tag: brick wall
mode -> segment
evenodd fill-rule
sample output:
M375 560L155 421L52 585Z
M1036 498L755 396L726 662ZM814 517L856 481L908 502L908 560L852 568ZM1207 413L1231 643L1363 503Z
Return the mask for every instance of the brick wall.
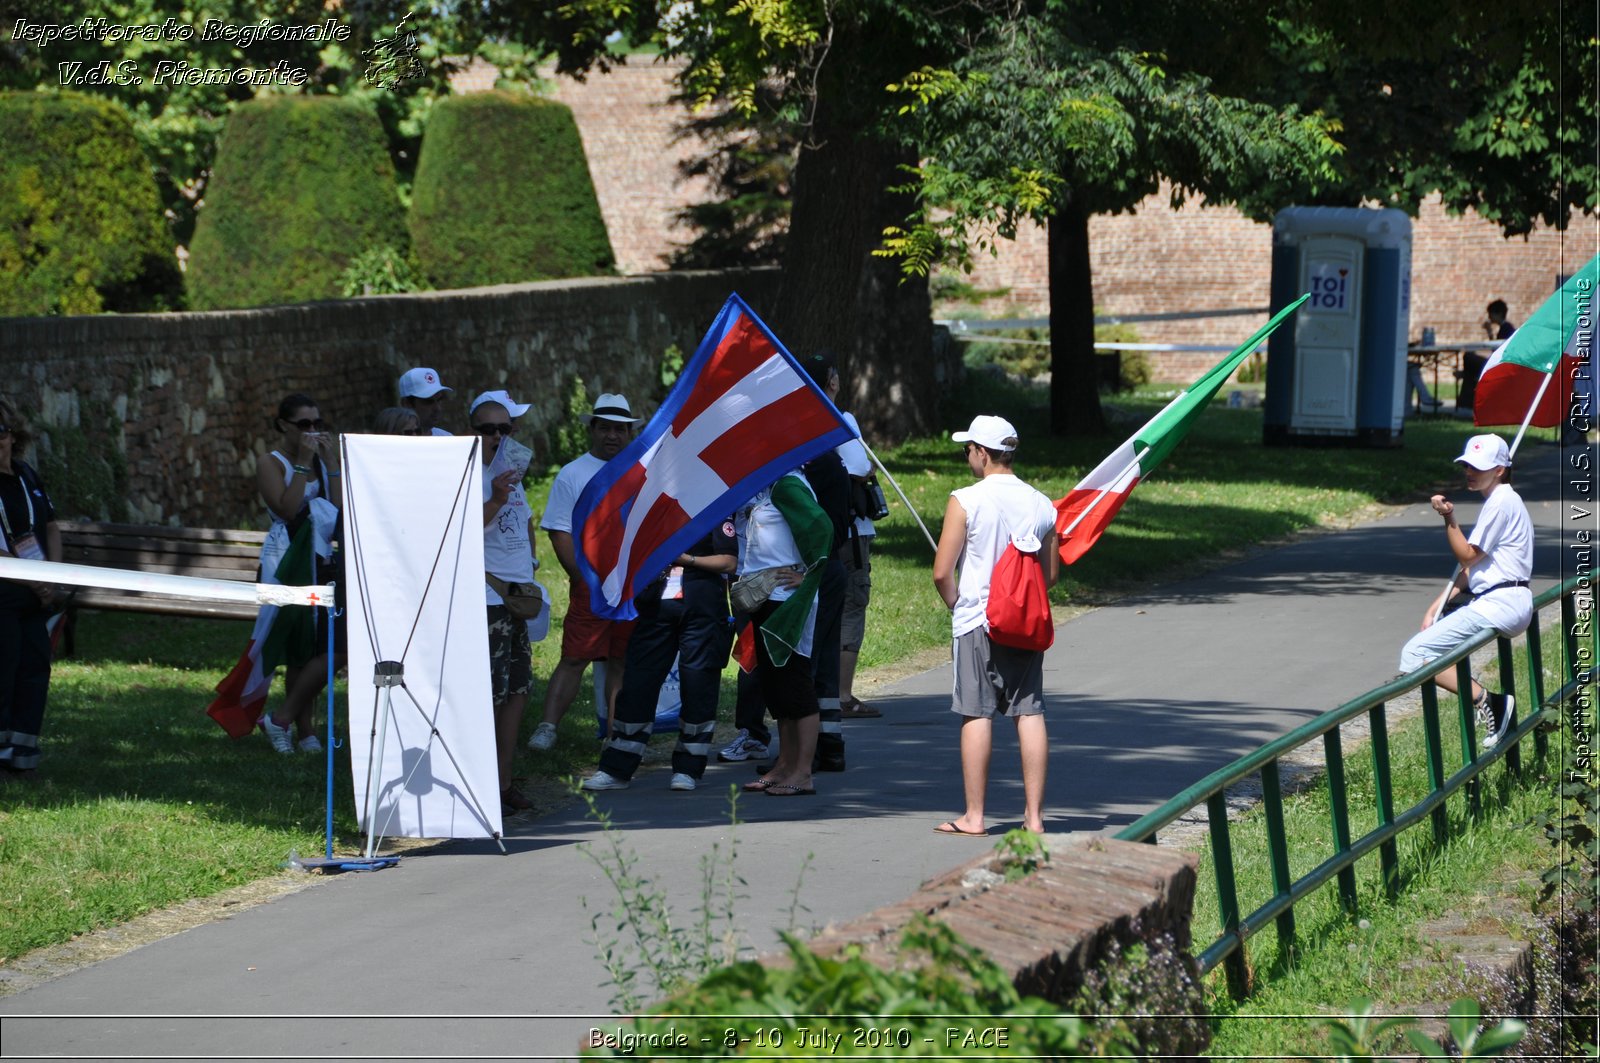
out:
M696 138L678 139L675 127L688 114L684 107L668 103L678 65L655 62L648 57L636 57L606 74L594 74L583 82L545 72L555 85L551 97L572 108L589 160L591 173L621 273L635 273L662 269L676 246L689 242L693 234L676 223L675 214L685 206L711 198L710 184L703 179L683 179L678 164L696 154Z
M684 205L711 196L705 181L684 182L677 164L694 154L695 140L675 140L675 129L687 111L668 102L678 65L636 56L630 63L581 82L547 73L555 85L553 96L574 110L620 270L634 272L662 269L673 248L689 238L673 217ZM1173 212L1164 189L1143 202L1136 213L1092 218L1090 235L1096 306L1100 312L1124 314L1267 306L1270 269L1270 226L1250 221L1232 207L1203 207L1195 199ZM1542 228L1527 239L1504 239L1495 225L1472 214L1452 219L1435 196L1424 204L1413 230L1413 339L1425 325L1435 328L1440 340L1477 340L1484 307L1492 298L1505 298L1517 323L1554 290L1556 277L1587 261L1587 253L1574 249L1563 267L1564 234ZM1010 287L1013 310L1042 315L1048 306L1045 243L1041 230L1027 228L995 258L981 257L973 282L981 287ZM1152 342L1232 344L1249 335L1242 318L1137 325L1142 339ZM1158 380L1189 380L1216 361L1212 355L1158 354L1151 357Z
M670 344L690 354L730 290L735 287L760 311L776 278L771 270L736 273L678 273L626 279L586 279L210 313L0 319L0 350L5 351L9 396L37 417L41 449L53 446L49 426L59 426L57 440L80 439L97 460L114 456L126 463L129 518L141 522L234 527L263 527L263 512L253 482L256 458L279 442L270 422L280 398L298 390L316 398L325 417L342 430L365 430L376 411L396 403L396 378L409 366L430 365L455 392L442 427L465 430L467 405L478 391L505 387L520 401L533 403L520 438L546 457L545 433L561 420L574 377L582 377L591 399L603 390L624 392L638 409L653 409L659 398L659 358ZM104 517L104 513L69 511L63 517Z
M1234 208L1191 205L1171 211L1164 192L1148 198L1134 214L1094 217L1089 228L1097 313L1128 314L1263 307L1269 302L1271 226L1250 221ZM1526 238L1504 239L1497 226L1472 214L1450 218L1436 196L1426 201L1413 225L1412 307L1410 336L1417 338L1424 326L1434 327L1440 340L1481 340L1485 305L1496 296L1507 300L1512 321L1519 322L1555 290L1557 276L1575 270L1588 256L1574 236L1542 227ZM1011 288L1007 301L1029 315L1047 313L1048 289L1045 240L1042 229L1029 227L995 259L982 258L970 282L981 288ZM1248 335L1256 319L1221 318L1211 320L1138 323L1140 338L1146 342L1232 344ZM1215 362L1215 354L1152 354L1157 380L1189 380ZM1582 229L1575 217L1571 235Z

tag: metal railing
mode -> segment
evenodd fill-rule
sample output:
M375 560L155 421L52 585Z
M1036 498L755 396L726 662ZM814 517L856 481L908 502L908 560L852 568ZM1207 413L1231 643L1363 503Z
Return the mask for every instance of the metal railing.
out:
M1471 697L1470 654L1496 640L1502 690L1514 690L1515 668L1512 640L1488 631L1447 655L1335 708L1205 777L1118 833L1117 839L1155 843L1157 832L1202 803L1206 806L1222 933L1197 957L1202 974L1224 964L1230 992L1240 998L1248 993L1246 941L1270 922L1275 923L1281 950L1292 947L1295 934L1294 904L1335 878L1342 903L1353 915L1357 901L1356 861L1377 849L1384 892L1392 899L1399 890L1398 835L1427 818L1435 845L1443 845L1449 834L1446 801L1465 786L1469 812L1475 816L1481 811L1478 778L1491 764L1503 758L1510 773L1521 775L1520 740L1533 733L1537 759L1547 755L1548 738L1541 724L1591 676L1597 649L1592 621L1580 629L1575 596L1589 591L1589 578L1574 577L1534 598L1535 617L1524 636L1532 712L1516 719L1493 751L1479 751ZM1323 761L1331 813L1332 855L1298 878L1291 878L1279 764L1283 756L1321 736L1324 742ZM1225 789L1259 775L1272 890L1272 899L1247 915L1240 915ZM1395 813L1386 708L1391 699L1420 687L1429 794L1401 813ZM1377 826L1352 840L1340 726L1364 713L1369 718ZM1447 777L1437 688L1431 677L1455 664L1462 767ZM1565 682L1554 692L1545 693L1539 611L1560 600Z

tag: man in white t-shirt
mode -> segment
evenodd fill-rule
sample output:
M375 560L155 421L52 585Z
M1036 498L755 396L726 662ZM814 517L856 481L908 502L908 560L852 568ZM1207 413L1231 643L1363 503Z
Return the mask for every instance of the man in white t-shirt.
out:
M437 425L444 401L454 390L443 385L438 375L433 369L420 367L408 370L399 378L398 387L400 404L414 411L422 434L437 436L448 436L452 434Z
M516 403L504 389L482 393L473 401L469 413L473 431L482 438L483 524L484 563L487 574L500 582L499 586L534 583L535 564L532 551L532 516L521 481L525 469L509 468L491 477L490 467L502 441L515 432L514 420L527 412L529 405ZM497 756L503 812L513 814L534 807L512 784L512 758L531 683L531 653L526 622L513 617L493 584L485 584Z
M1407 642L1400 655L1400 673L1411 672L1448 653L1479 634L1491 629L1503 636L1513 636L1527 629L1533 615L1530 581L1532 575L1534 530L1527 508L1508 482L1512 456L1505 442L1493 433L1471 437L1456 462L1463 468L1469 488L1482 494L1485 501L1470 537L1456 523L1453 504L1442 495L1433 495L1430 505L1444 520L1447 542L1458 565L1456 576L1425 610L1421 630ZM1483 745L1486 750L1498 744L1512 722L1515 704L1511 693L1492 694L1472 680L1471 697L1484 730ZM1439 687L1455 694L1458 688L1456 669L1450 666L1433 677ZM1452 592L1469 592L1473 599L1462 607L1446 613L1445 605Z
M1055 582L1059 567L1054 507L1047 497L1012 474L1012 463L1018 443L1017 430L1004 418L980 414L966 431L952 433L978 483L951 492L932 569L935 587L952 614L953 652L953 711L961 717L960 746L966 810L961 816L936 826L936 833L982 837L987 833L984 808L995 716L1015 717L1021 754L1025 802L1023 828L1043 833L1042 805L1048 754L1042 683L1043 652L1017 649L991 642L986 625L991 574L1005 549L1014 540L1038 556L1047 586Z
M583 674L591 661L606 661L605 695L609 717L622 684L626 643L635 623L597 618L589 608L589 588L578 572L572 529L573 509L585 486L604 465L624 449L641 419L633 416L627 399L622 394L600 394L591 413L582 416L588 428L590 450L560 469L551 489L540 526L548 533L554 554L569 577L569 603L563 624L561 658L548 683L542 720L529 740L529 748L548 751L555 743L558 723L570 707L579 690Z

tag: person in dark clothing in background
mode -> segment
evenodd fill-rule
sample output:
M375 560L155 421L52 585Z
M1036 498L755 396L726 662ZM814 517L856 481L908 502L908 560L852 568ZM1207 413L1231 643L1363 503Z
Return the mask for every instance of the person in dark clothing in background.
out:
M715 724L721 672L727 662L732 634L728 618L727 580L737 565L737 543L731 518L700 540L634 599L639 617L626 648L623 685L617 697L615 727L600 756L599 769L580 784L587 791L627 789L649 743L655 719L658 694L677 658L681 701L679 739L672 755L671 791L693 791L704 774Z

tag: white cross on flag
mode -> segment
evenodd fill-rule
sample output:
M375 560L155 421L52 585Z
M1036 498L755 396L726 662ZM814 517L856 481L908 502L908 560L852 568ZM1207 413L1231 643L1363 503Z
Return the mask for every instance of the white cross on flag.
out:
M686 550L751 497L789 471L854 435L835 407L737 294L731 295L665 401L637 438L588 482L575 507L572 521L578 567L590 590L595 615L616 620L636 617L632 599Z

